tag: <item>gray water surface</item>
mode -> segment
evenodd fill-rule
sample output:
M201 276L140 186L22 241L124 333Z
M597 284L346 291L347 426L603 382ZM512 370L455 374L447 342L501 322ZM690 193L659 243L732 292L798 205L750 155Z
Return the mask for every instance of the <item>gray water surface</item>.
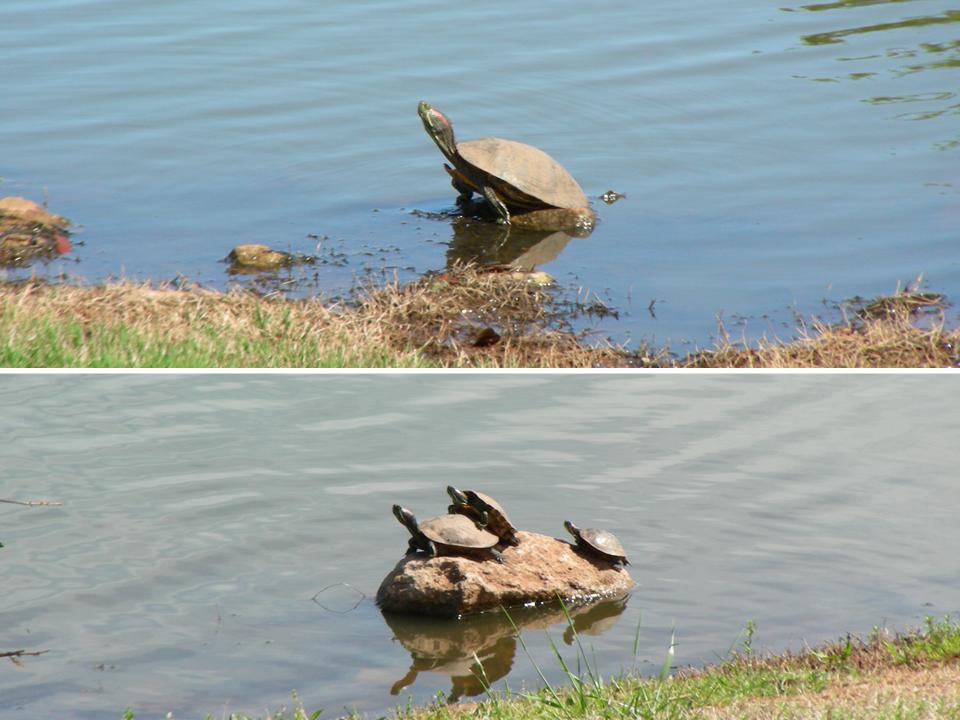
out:
M470 671L476 651L495 687L537 686L536 661L553 683L563 679L543 628L572 662L575 655L558 614L517 613L529 657L498 618L440 624L383 617L372 601L379 583L406 549L406 533L389 512L396 501L425 516L445 510L447 483L485 490L500 500L521 528L563 536L562 520L613 529L628 550L637 587L622 606L605 606L577 619L585 645L602 673L633 667L656 673L677 630L676 664L694 665L724 657L749 619L756 623L755 649L796 648L887 623L897 629L919 624L925 614L958 613L957 419L953 377L904 375L810 376L362 376L0 375L0 498L61 500L63 507L29 508L0 503L0 650L48 651L0 670L0 717L116 718L129 705L139 717L197 717L226 710L261 714L287 703L294 688L308 707L383 713L398 703L430 701L436 692L465 697L480 690Z
M601 219L591 237L553 244L536 259L569 298L598 296L620 316L579 321L622 339L704 343L715 333L717 313L750 338L766 331L789 335L795 318L825 311L821 301L885 293L923 273L930 289L960 297L960 198L957 181L960 12L942 0L868 1L786 4L767 0L608 2L451 3L427 0L319 4L297 0L136 3L102 0L5 0L0 7L0 58L4 87L0 125L0 194L49 195L51 208L81 224L74 252L39 272L95 280L110 276L167 280L180 275L220 288L234 282L222 260L236 243L253 242L319 256L320 263L285 276L290 294L341 294L366 272L406 278L443 267L459 251L448 220L411 214L452 210L454 193L414 108L424 98L449 114L461 139L495 134L544 147L578 177ZM608 207L596 198L613 188L628 198Z

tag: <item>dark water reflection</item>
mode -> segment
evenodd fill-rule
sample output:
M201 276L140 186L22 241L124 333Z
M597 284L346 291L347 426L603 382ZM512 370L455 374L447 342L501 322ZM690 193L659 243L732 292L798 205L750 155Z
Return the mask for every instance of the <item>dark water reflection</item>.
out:
M857 27L821 32L803 36L804 43L811 45L833 44L842 42L844 38L865 33L879 32L951 23L960 21L960 11L945 11L944 13L932 16L914 17L898 21L878 23ZM812 11L836 9L832 6L804 6L803 9Z
M960 103L955 102L957 81L956 70L960 69L960 39L937 42L920 42L911 47L900 44L862 56L838 56L837 61L856 64L858 69L841 76L826 78L812 78L818 80L835 80L846 79L858 81L886 75L893 79L901 79L918 72L953 70L953 74L941 74L946 87L941 91L930 91L875 95L863 98L863 102L877 106L921 103L927 108L896 114L891 119L907 121L930 120L947 115L960 115ZM960 23L960 10L947 10L940 13L908 17L900 20L873 23L804 35L801 39L804 44L812 46L839 44L863 34L876 33L888 33L894 39L899 31L941 25ZM826 3L800 6L802 10L810 11L849 10L876 4L899 4L909 0L851 0L847 2ZM960 146L960 134L935 141L931 146L938 150L952 150ZM852 19L855 15L844 13L837 18ZM918 126L925 132L927 126Z
M397 695L415 682L421 673L437 673L450 676L451 687L445 698L453 704L465 696L475 696L482 693L495 682L508 675L513 666L518 647L517 632L562 627L562 639L568 645L572 645L577 634L598 636L612 629L626 608L628 596L565 609L559 605L530 608L514 608L501 613L491 612L455 620L448 620L384 613L384 618L394 637L410 654L411 662L408 672L390 686L390 695Z

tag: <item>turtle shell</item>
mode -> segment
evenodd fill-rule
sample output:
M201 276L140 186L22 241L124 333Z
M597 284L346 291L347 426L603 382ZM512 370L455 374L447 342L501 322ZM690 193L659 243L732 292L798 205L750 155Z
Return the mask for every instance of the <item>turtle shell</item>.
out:
M499 138L491 137L457 143L457 150L463 161L486 174L497 192L501 195L508 207L528 209L551 207L574 209L588 207L588 201L581 187L565 168L544 151L527 144Z
M469 490L464 492L471 504L489 512L487 528L501 538L515 536L517 529L510 520L502 506L491 497L483 493Z
M612 533L606 530L586 528L579 530L579 536L582 541L601 554L614 558L626 560L626 555L625 550L616 536Z
M436 544L458 548L481 549L492 548L500 541L499 537L485 530L478 529L473 521L465 516L457 514L448 514L422 521L419 525L419 529L428 539Z

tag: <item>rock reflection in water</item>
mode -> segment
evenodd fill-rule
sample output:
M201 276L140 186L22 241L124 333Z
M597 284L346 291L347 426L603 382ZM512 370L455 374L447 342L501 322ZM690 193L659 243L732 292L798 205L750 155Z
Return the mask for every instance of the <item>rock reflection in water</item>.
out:
M450 675L452 687L446 697L448 703L455 703L465 696L474 696L483 693L485 687L506 676L512 668L517 647L515 632L508 619L501 612L489 612L456 620L447 620L383 612L383 617L398 641L411 653L411 663L408 672L391 685L390 694L396 695L416 681L420 673L429 672ZM574 630L579 634L599 635L612 629L626 607L628 596L615 599L606 599L592 604L568 607L573 627L567 621L562 608L556 605L511 609L510 616L519 629L544 629L557 625L565 626L563 637L568 646L574 639Z
M575 634L599 636L612 629L626 608L628 598L625 596L621 598L596 603L582 607L578 613L571 612L572 627L568 624L563 635L564 642L568 645L573 645Z

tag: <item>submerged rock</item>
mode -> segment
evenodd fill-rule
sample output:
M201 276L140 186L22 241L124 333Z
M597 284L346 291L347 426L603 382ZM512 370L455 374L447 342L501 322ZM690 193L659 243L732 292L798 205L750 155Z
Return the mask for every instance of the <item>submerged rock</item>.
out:
M290 266L316 263L316 256L275 250L268 246L259 244L239 244L234 247L225 259L230 265L230 272L241 273L254 273L262 271L272 271Z
M294 257L288 253L274 250L265 245L255 244L241 244L234 247L226 258L234 267L252 270L274 270L294 263Z
M558 596L573 603L625 595L635 584L625 569L618 569L609 561L589 554L559 539L530 532L518 531L519 545L506 547L502 552L503 563L455 556L429 558L420 553L403 558L384 579L377 593L377 601L382 610L442 617L453 617L495 609L556 601Z

